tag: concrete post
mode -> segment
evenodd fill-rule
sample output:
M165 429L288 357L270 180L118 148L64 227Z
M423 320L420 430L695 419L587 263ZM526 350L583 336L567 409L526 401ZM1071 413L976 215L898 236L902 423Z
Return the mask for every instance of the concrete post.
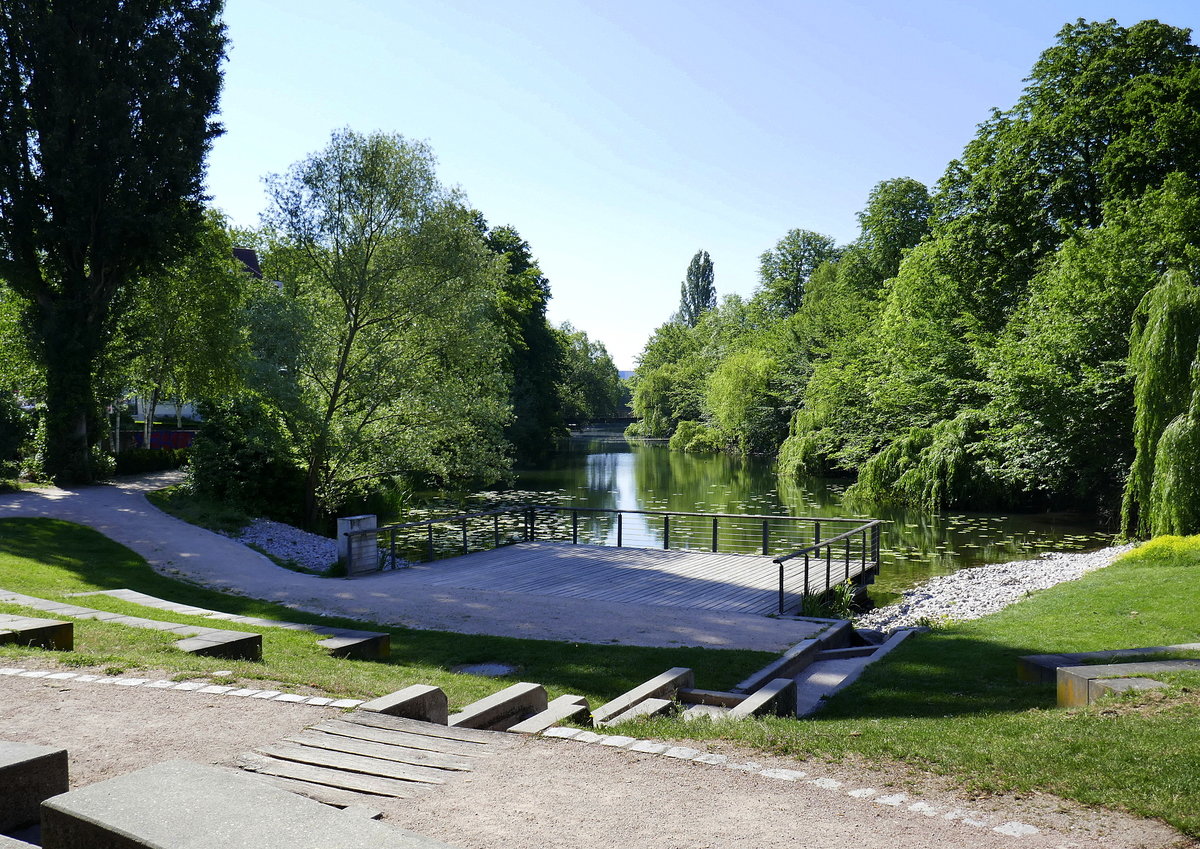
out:
M345 566L347 577L377 571L379 567L377 537L371 533L353 537L346 537L347 532L373 529L377 528L377 516L372 514L337 518L338 561Z

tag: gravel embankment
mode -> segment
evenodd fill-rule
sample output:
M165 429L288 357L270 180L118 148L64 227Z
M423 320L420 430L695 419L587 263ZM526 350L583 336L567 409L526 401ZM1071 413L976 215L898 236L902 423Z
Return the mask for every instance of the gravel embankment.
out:
M230 536L241 543L254 546L280 559L294 561L299 568L318 573L323 572L337 561L337 544L336 540L302 530L289 525L265 519L256 519L239 534Z
M923 584L905 592L901 601L870 612L854 620L857 627L887 631L948 620L969 620L991 614L1027 596L1030 592L1047 588L1066 581L1074 580L1091 571L1107 566L1119 555L1131 549L1134 545L1122 545L1085 553L1046 553L1032 560L995 564L961 570L950 575L935 577Z

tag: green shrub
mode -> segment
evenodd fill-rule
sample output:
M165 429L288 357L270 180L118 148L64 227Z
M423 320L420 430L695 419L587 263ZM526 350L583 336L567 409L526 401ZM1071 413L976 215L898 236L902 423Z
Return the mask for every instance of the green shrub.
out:
M699 422L691 421L680 421L669 442L669 448L676 451L695 452L718 452L724 449L725 443L718 431Z
M119 475L141 474L179 468L188 462L188 449L156 449L134 448L120 452L115 458L115 473Z

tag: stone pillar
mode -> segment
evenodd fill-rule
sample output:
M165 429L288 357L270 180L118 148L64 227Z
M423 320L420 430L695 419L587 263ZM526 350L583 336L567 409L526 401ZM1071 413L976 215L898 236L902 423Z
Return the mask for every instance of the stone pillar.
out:
M338 561L345 566L347 577L378 571L379 567L377 537L373 534L365 534L353 537L346 537L346 532L373 529L377 528L377 516L372 514L337 518Z

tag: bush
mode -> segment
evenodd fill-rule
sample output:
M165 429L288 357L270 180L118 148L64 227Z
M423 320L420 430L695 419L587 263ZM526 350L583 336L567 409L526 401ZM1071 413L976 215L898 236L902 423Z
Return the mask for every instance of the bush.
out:
M15 476L20 460L22 447L31 434L32 428L32 416L21 408L14 396L7 392L0 392L0 478Z
M205 410L205 420L191 449L191 482L195 493L206 498L226 501L251 514L295 524L302 518L304 484L303 473L294 460L290 439L275 411L257 399L246 398L213 406Z
M117 453L115 460L115 473L121 475L140 474L179 468L188 463L189 449L154 449L134 448Z

